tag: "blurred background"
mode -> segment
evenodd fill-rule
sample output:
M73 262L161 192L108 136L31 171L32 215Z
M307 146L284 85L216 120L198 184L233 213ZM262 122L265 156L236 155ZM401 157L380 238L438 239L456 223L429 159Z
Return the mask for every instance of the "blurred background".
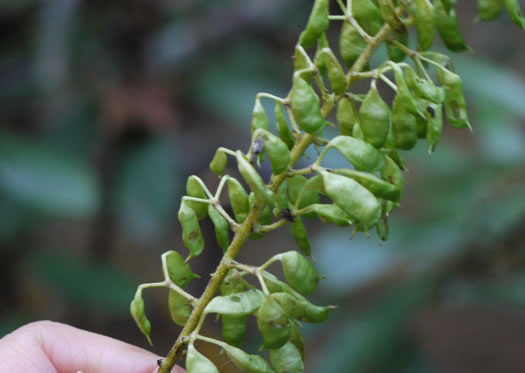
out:
M160 254L173 249L186 256L176 215L188 175L199 174L213 190L218 182L207 166L218 146L247 150L249 139L249 122L255 94L261 90L285 97L291 83L293 47L310 11L311 1L200 0L114 1L46 0L0 0L0 302L0 337L31 320L50 319L121 339L165 355L180 330L170 319L165 289L145 291L146 311L152 322L153 347L148 347L128 312L137 284L161 280ZM474 52L452 56L465 84L473 133L448 127L435 153L429 156L424 142L406 156L409 171L403 204L390 219L391 240L380 245L376 236L357 235L352 241L348 230L307 221L319 271L325 278L312 300L319 304L338 304L327 324L305 327L308 372L523 372L525 365L525 145L525 35L504 14L497 22L477 24L475 2L458 4L461 29ZM249 244L239 260L258 265L276 252L295 248L287 227ZM221 257L210 222L201 225L207 243L205 253L190 263L201 278L191 283L187 291L198 296ZM237 372L234 366L209 346L203 345L224 372ZM254 323L249 326L248 350L255 352L262 343ZM220 336L220 323L209 319L205 334ZM331 44L337 51L338 25L328 34ZM371 65L381 62L386 53L379 49Z

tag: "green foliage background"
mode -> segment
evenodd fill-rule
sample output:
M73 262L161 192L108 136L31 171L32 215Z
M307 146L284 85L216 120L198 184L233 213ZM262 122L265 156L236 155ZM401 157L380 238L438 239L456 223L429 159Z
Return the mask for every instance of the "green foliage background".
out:
M176 213L187 175L198 174L211 186L216 180L207 167L217 146L248 149L249 121L255 93L262 91L285 95L291 82L293 47L312 4L298 1L142 1L18 0L0 3L0 287L0 336L27 322L40 319L52 319L146 346L127 311L137 283L153 281L160 275L160 254L170 248L184 253ZM307 222L323 282L315 302L339 305L328 324L307 328L307 370L358 372L518 372L525 364L524 354L517 347L525 335L523 312L525 301L524 244L521 238L525 223L525 69L525 41L522 33L505 15L498 21L485 24L475 23L475 3L463 2L457 7L464 36L476 53L453 56L458 73L463 77L474 134L446 127L444 139L430 158L424 145L407 154L407 187L402 207L391 218L391 239L380 247L375 236L350 238L351 231ZM171 321L162 291L147 294L155 353L164 354L180 330ZM241 255L259 264L276 252L295 246L285 229L249 244ZM194 261L194 271L202 276L188 290L197 296L222 256L218 246ZM214 245L212 225L202 227L208 243ZM222 372L235 372L235 368L219 355ZM208 323L209 335L220 334L220 323ZM261 342L253 332L252 347L256 350Z

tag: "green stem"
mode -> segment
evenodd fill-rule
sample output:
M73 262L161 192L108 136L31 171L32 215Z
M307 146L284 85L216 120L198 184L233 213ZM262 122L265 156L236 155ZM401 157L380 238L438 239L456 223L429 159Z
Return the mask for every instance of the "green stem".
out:
M183 329L159 369L157 373L169 373L181 356L184 350L185 342L198 325L206 306L214 297L224 279L228 273L231 261L236 258L241 248L247 240L253 226L262 212L265 206L257 201L250 212L244 223L240 225L231 243L201 296L195 305L191 314ZM365 50L352 67L349 72L348 79L348 88L353 81L353 73L362 70L375 51L384 41L388 35L391 29L386 23L379 32L373 37ZM305 134L294 146L291 151L290 164L291 168L303 154L308 147L316 138L309 134ZM286 170L284 172L276 176L269 187L275 193L284 180L288 177ZM324 104L321 111L322 115L326 118L334 108L336 101L335 99Z

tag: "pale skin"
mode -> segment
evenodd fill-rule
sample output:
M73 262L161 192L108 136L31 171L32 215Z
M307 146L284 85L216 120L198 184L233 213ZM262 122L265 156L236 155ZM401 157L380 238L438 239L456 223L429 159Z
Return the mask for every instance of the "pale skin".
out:
M158 356L147 351L115 339L78 329L67 325L49 321L39 321L24 326L0 339L0 372L21 373L75 373L79 372L88 373L156 373L158 368L157 364ZM174 367L171 373L185 373L183 369L179 367Z

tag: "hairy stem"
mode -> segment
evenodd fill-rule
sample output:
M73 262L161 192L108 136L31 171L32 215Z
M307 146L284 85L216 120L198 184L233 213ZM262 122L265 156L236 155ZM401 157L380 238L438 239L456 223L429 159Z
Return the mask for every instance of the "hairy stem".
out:
M169 373L181 356L185 348L185 342L198 325L205 308L215 295L228 272L231 263L237 256L241 248L245 243L252 230L253 226L264 209L264 205L257 201L243 224L240 225L229 247L211 278L202 295L198 300L193 309L192 313L171 349L159 368L158 373ZM361 71L376 50L384 41L388 35L391 29L386 23L382 28L370 41L366 49L354 64L348 74L348 87L354 82L354 73ZM308 147L316 138L309 134L305 134L294 146L291 152L290 162L289 166L292 167L303 154ZM287 177L288 171L284 172L274 177L271 182L270 188L274 193ZM336 100L326 102L323 106L321 113L326 118L334 108Z

